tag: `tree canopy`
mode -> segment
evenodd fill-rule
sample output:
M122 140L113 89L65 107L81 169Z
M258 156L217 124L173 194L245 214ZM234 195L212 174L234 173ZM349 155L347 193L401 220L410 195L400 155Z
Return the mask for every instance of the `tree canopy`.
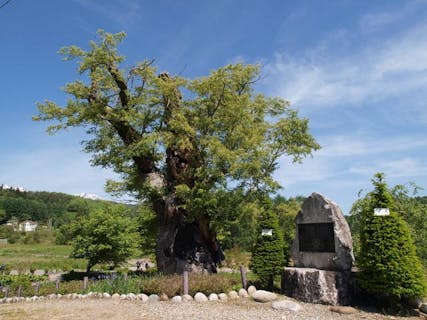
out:
M103 210L95 211L84 217L71 226L73 230L73 239L72 244L73 248L71 256L77 258L83 258L88 260L87 271L90 271L91 268L98 263L111 263L115 266L122 262L133 254L138 243L137 241L136 224L128 217L124 214L124 210L121 210L117 207L110 207Z
M213 71L207 76L194 79L189 79L164 73L158 73L153 60L146 60L127 69L123 67L124 57L117 51L117 46L125 37L124 33L110 34L99 30L97 40L91 42L88 51L73 45L60 50L65 60L77 60L80 79L65 85L65 92L71 96L64 107L50 101L38 104L39 114L33 118L39 121L56 121L47 128L50 133L70 127L86 127L87 139L83 142L85 151L92 154L92 164L112 169L122 177L121 181L109 181L106 188L112 192L129 192L138 198L150 200L163 228L158 230L165 237L157 239L160 245L156 254L166 259L173 256L173 234L183 221L196 222L203 242L211 243L213 249L215 234L211 222L228 219L228 213L223 209L221 200L231 191L240 189L243 193L271 193L280 186L272 177L281 156L288 156L298 162L320 147L308 131L308 120L299 118L297 112L289 107L289 103L281 98L269 97L255 92L253 84L261 77L259 65L231 64Z

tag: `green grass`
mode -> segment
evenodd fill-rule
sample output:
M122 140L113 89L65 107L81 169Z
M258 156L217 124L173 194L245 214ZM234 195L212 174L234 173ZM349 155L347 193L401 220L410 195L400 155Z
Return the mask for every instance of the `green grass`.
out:
M71 251L71 246L58 245L30 244L10 244L6 245L0 246L0 264L5 264L9 270L17 270L21 272L24 272L28 270L33 271L39 269L50 271L53 270L61 270L66 271L74 269L85 269L86 265L86 261L83 259L73 259L68 257Z

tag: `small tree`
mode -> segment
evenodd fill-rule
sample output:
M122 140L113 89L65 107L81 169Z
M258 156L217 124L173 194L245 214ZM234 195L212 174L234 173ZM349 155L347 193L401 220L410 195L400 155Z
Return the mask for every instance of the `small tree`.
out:
M135 224L130 218L123 216L123 210L116 208L108 208L105 210L97 210L84 217L75 225L73 230L74 238L72 242L73 250L71 256L77 258L84 258L88 260L87 269L87 273L96 263L111 263L115 266L122 262L132 254L138 243L138 235L135 230L136 228Z
M377 173L372 181L376 190L367 195L364 204L360 225L361 231L360 235L361 247L359 258L359 264L361 271L358 279L361 287L369 293L394 300L405 298L422 297L425 292L426 286L420 262L416 255L415 248L409 229L406 223L396 212L393 198L386 185L383 174ZM374 208L389 208L391 214L387 216L374 216Z
M256 241L253 247L252 253L252 257L250 266L254 273L258 276L261 286L266 288L273 289L273 277L281 272L282 268L286 265L284 254L284 245L282 233L279 226L277 215L272 210L265 210L262 214L258 223L256 238Z

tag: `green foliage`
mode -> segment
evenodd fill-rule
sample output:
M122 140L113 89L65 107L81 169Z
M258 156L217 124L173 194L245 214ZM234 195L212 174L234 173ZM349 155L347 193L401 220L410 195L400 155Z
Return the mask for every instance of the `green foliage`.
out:
M235 270L239 270L239 267L242 266L249 267L251 259L251 253L240 247L234 247L224 251L224 254L227 258L222 265L223 267L227 267L232 269Z
M50 270L59 270L66 271L74 269L83 269L87 263L82 259L72 259L68 257L71 251L71 246L62 246L42 244L9 244L1 247L0 250L0 264L6 264L8 270L17 270L21 272L33 271L39 269L47 271Z
M253 247L250 268L259 278L261 286L272 290L273 286L273 277L281 272L286 263L284 255L284 247L283 236L278 223L277 215L272 210L266 210L260 215L257 229L256 240ZM272 229L272 235L262 235L262 229Z
M411 183L412 190L409 190L407 187L399 185L395 186L391 191L395 199L396 208L396 212L403 217L408 224L409 225L416 249L417 254L420 258L427 269L427 202L423 202L423 197L414 197L417 193L419 188L415 185Z
M0 208L0 224L5 222L7 217L6 212L1 206Z
M236 218L224 210L222 199L225 193L239 188L247 192L254 190L269 192L279 188L271 176L278 165L278 159L285 155L298 162L320 147L308 131L308 120L299 118L297 112L289 107L289 102L279 98L271 98L254 92L253 84L260 76L259 66L242 64L228 65L213 71L207 76L195 79L186 79L164 74L158 75L152 61L144 61L131 68L123 68L124 57L118 52L117 47L125 37L124 33L110 34L99 30L97 41L92 41L88 50L73 46L60 49L65 60L77 60L81 79L67 84L64 91L72 97L64 107L50 101L38 104L39 114L33 118L37 121L55 121L47 130L51 133L71 127L88 127L88 140L83 142L85 151L92 154L92 164L103 167L110 167L123 178L121 182L109 181L108 188L112 193L129 192L134 196L154 202L163 197L173 197L179 209L185 212L186 219L190 221L202 216L208 218L214 224ZM181 168L174 168L168 160L168 151L175 150L183 159ZM160 183L153 187L150 174L158 175Z
M397 213L393 197L386 185L383 174L376 174L373 180L374 190L366 196L365 200L362 204L360 226L360 239L361 247L358 264L361 270L358 279L360 286L369 293L382 296L391 299L397 299L417 297L423 297L426 292L426 285L422 268L419 260L415 252L415 247L408 227L403 218ZM390 216L374 216L374 208L390 208Z
M55 234L48 230L40 229L42 228L36 230L32 232L14 231L12 226L4 225L0 225L0 238L6 238L9 244L39 244L41 243L50 244L55 242Z
M125 261L125 259L131 256L137 246L138 236L136 232L136 226L132 220L124 215L124 211L114 207L106 208L105 210L95 211L78 221L74 226L74 235L72 243L73 249L71 256L77 258L83 258L88 260L87 272L97 263L111 263L115 266Z
M152 209L145 205L142 204L138 206L138 216L136 217L137 223L137 229L139 236L139 246L142 254L146 256L153 256L155 253L157 237L158 227L158 222L157 217Z
M273 209L278 216L280 228L282 231L285 245L284 246L284 259L287 263L290 259L290 249L294 240L295 236L296 228L295 220L296 216L301 209L301 206L304 200L302 196L287 199L281 196L277 196L277 197L273 199Z
M396 213L404 219L408 224L416 247L416 251L424 266L427 267L427 201L423 203L423 197L415 197L419 189L419 187L411 183L409 186L401 185L394 186L390 191L393 197ZM354 248L356 260L360 252L360 240L359 236L360 232L360 225L363 209L368 206L369 198L365 197L357 200L353 205L350 212L351 215L347 217L348 222L352 232Z
M58 228L63 225L75 221L76 217L87 215L89 212L100 209L108 205L114 205L120 207L126 207L122 204L114 203L109 201L85 199L75 196L53 192L42 192L22 191L11 189L4 189L0 185L0 224L12 219L18 222L27 219L33 220L46 225L50 219L54 227Z
M115 279L98 281L91 283L86 292L107 292L111 294L117 293L121 294L130 293L144 293L148 295L153 294L160 294L164 293L170 297L183 294L182 281L182 276L178 275L172 275L166 276L159 275L136 277L130 276L126 277L120 276ZM215 274L211 275L196 274L192 273L189 278L189 294L193 295L198 292L202 292L206 294L222 292L227 292L234 289L239 286L240 282L239 276L232 276Z

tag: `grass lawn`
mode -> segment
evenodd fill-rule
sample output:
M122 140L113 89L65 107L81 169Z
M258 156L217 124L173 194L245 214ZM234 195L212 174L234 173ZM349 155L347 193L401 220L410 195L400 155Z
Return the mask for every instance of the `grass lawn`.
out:
M5 264L9 270L18 270L23 272L28 270L33 271L37 269L50 270L60 270L67 271L73 269L84 269L86 265L86 261L83 259L78 259L68 258L71 251L71 246L46 244L8 244L6 245L0 245L0 264Z

